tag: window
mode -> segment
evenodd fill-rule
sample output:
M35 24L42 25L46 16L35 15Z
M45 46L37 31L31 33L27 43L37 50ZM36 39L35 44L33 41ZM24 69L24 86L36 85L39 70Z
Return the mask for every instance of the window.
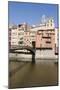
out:
M32 44L32 42L29 43Z
M15 42L12 42L12 44L15 44Z
M21 33L18 33L18 35L21 35Z
M42 47L42 44L40 44L40 47Z
M21 37L20 40L23 40L23 37Z
M23 35L25 33L21 32L19 33L17 34L19 35Z
M52 24L52 19L51 22Z
M50 33L50 35L55 35L55 33Z
M52 27L52 22L51 25Z
M12 33L13 35L17 35L17 33Z
M9 32L9 36L11 36L11 32Z
M23 41L19 41L19 44L23 44Z
M11 40L11 37L9 37L9 40Z
M49 26L49 23L47 23L47 26Z
M46 43L51 43L51 41L46 41Z
M48 33L48 38L50 35L50 33Z
M20 29L17 30L21 31L21 27Z

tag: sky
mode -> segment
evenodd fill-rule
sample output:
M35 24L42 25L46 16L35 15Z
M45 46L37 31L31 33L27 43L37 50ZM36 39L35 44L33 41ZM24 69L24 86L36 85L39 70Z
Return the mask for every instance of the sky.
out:
M47 18L52 17L54 18L55 26L56 27L58 27L58 5L56 4L45 4L37 3L33 3L19 2L9 1L8 4L8 20L9 24L17 24L15 25L20 24L25 22L31 25L36 25L41 23L41 20L42 16L49 17Z

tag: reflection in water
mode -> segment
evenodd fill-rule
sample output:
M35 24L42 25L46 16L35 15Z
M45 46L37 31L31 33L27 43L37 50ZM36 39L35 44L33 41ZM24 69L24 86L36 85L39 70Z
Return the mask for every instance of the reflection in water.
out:
M54 85L56 85L58 84L58 78L56 77L58 77L57 73L58 75L57 67L58 69L58 66L52 62L47 62L49 63L44 62L34 63L36 64L29 62L14 62L10 61L9 64L9 71L10 71L9 75L10 73L9 78L9 88L25 87L38 86Z

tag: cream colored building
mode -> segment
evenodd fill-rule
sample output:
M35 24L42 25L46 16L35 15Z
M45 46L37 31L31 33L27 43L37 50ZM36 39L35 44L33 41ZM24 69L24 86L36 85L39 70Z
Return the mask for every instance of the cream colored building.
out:
M36 36L37 32L32 30L31 32L30 30L30 45L32 48L32 42L36 42Z
M19 24L17 28L18 36L18 46L24 46L24 31L25 29L24 24Z
M27 46L28 45L29 47L29 36L28 35L30 34L28 34L31 27L27 24L25 23L21 24L17 25L19 26L13 28L12 26L11 31L11 45L12 47L19 46ZM26 35L26 33L27 33L27 34ZM10 35L9 34L9 36L10 36Z
M17 29L12 29L11 32L11 46L14 46L12 47L18 46L18 29L16 28Z
M14 46L12 47L17 46L24 46L24 36L25 24L19 24L16 28L12 28L11 31L11 46Z

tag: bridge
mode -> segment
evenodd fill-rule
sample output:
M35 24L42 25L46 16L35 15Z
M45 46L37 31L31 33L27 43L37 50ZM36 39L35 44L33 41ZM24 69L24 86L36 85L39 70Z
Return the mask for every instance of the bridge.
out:
M35 44L33 44L33 47L25 46L22 47L18 46L17 46L13 48L14 47L9 48L9 52L12 53L17 53L21 54L22 52L17 50L26 50L31 52L23 52L25 54L32 54L32 63L35 63L35 53L36 49L35 48Z
M26 50L31 51L29 52L35 54L35 48L27 46L26 48L25 46L21 47L18 46L14 48L13 47L9 49L9 52L14 53L18 52L16 51L18 50ZM19 52L21 51L17 51ZM29 53L28 51L27 53Z

